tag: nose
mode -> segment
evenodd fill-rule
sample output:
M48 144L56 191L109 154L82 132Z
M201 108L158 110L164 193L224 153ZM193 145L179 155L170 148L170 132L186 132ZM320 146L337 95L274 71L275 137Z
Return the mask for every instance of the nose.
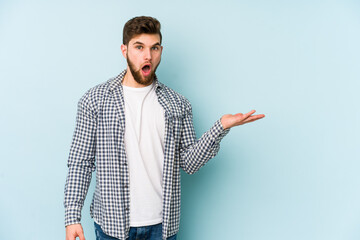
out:
M144 56L145 60L151 60L152 56L151 54L151 50L149 49L148 49L144 51Z

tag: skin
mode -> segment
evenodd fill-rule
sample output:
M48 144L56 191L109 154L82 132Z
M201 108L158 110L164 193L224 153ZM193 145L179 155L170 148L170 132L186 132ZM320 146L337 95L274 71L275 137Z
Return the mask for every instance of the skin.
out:
M66 240L75 240L77 236L81 240L85 240L83 229L81 225L82 224L74 224L66 226Z
M127 45L121 45L121 50L123 55L127 61L128 64L127 69L128 70L125 76L123 81L123 85L131 87L139 88L144 87L149 85L153 82L156 69L160 63L163 48L160 44L160 35L156 34L140 34L133 37ZM151 74L145 77L141 70L142 66L148 63L151 65ZM134 72L139 74L133 74Z
M133 37L127 45L121 45L121 50L124 57L127 61L127 72L123 80L123 85L131 87L140 88L150 85L154 79L153 79L156 69L160 63L163 48L160 42L160 35L156 34L141 34ZM221 123L224 129L227 129L255 121L265 117L265 114L252 115L256 112L254 110L247 113L226 114L221 117ZM77 236L81 240L85 240L83 229L80 223L66 226L66 240L75 240ZM141 70L141 69L144 64L150 64L151 68L151 73L146 77Z

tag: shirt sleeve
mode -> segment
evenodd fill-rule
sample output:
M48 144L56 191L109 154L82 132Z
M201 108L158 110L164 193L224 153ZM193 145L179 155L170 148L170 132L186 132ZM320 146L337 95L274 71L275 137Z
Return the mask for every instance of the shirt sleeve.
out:
M74 132L68 160L68 174L66 180L64 192L65 222L65 226L73 224L80 223L81 217L81 212L88 189L91 181L92 173L95 169L95 156L96 118L94 113L91 109L87 95L84 95L78 103L78 107L77 114L75 131Z
M231 130L229 129L224 129L221 123L220 119L215 122L213 126L198 139L196 137L194 128L193 123L193 118L191 105L187 100L186 107L186 112L185 116L183 120L183 128L180 145L180 165L183 170L189 174L192 174L196 172L212 158L216 156L220 148L220 142L225 135Z

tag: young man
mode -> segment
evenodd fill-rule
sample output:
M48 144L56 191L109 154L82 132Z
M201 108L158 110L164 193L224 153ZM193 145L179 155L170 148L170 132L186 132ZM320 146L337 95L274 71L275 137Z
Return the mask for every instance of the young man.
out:
M65 211L66 240L85 239L80 222L83 203L91 180L91 174L95 169L96 159L96 187L91 206L90 212L94 222L97 239L150 239L154 240L167 239L174 240L179 229L180 213L180 167L189 174L193 174L218 152L221 139L226 135L231 127L254 121L264 117L264 115L254 115L254 110L246 114L224 115L197 141L193 125L191 105L188 100L158 81L155 72L160 62L162 53L160 24L156 19L149 17L136 17L126 23L123 30L123 38L122 53L127 61L127 69L114 78L89 90L79 101L76 125L68 161L69 172L66 180L64 205Z

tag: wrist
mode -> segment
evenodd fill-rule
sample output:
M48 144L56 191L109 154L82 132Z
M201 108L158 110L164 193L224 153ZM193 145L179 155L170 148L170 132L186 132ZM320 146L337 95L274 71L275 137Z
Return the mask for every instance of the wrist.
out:
M229 128L226 124L223 119L223 116L220 120L221 125L224 130L228 129Z

